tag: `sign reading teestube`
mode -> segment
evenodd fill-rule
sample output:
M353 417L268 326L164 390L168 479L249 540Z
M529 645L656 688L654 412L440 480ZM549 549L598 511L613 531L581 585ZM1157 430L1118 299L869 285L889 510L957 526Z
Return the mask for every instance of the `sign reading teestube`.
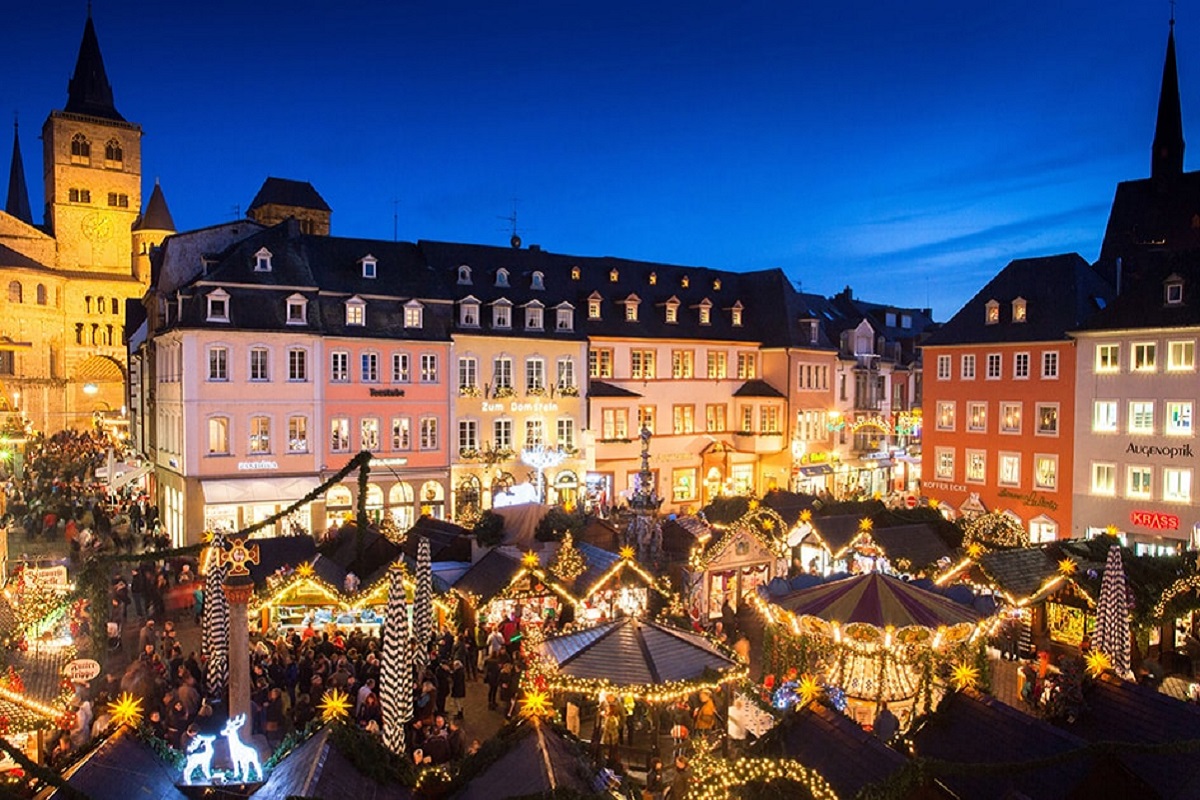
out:
M1130 520L1132 524L1157 530L1178 530L1180 522L1179 516L1171 514L1137 510L1130 512Z

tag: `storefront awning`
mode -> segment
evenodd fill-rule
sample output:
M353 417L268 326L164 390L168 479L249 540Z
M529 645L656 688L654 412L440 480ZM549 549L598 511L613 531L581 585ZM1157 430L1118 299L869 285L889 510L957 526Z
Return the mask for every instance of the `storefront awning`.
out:
M314 490L319 484L317 478L309 476L294 477L256 478L201 481L206 503L210 505L284 502L291 503L302 498Z
M810 477L830 474L833 472L832 468L826 464L820 464L822 465L802 466L799 468L802 475Z

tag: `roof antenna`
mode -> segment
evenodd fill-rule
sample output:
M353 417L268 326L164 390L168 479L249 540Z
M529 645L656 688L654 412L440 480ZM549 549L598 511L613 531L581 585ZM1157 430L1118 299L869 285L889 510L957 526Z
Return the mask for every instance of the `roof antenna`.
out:
M398 198L393 197L392 203L393 205L393 242L398 241Z
M233 219L236 220L241 219L242 216L240 208L240 204L235 204L232 208Z
M515 249L520 249L522 242L518 234L517 219L517 211L516 206L519 201L519 198L512 198L513 209L510 215L506 216L500 216L499 218L506 221L510 224L511 232L510 244Z
M1175 23L1175 14L1176 0L1170 0L1171 12L1169 23L1172 29Z

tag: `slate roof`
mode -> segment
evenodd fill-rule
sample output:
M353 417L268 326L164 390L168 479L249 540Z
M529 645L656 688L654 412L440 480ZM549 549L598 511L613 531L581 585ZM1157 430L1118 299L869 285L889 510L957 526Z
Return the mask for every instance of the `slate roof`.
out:
M573 593L579 598L580 593L591 587L610 567L621 560L619 554L601 548L586 542L576 541L575 546L583 558L586 566L585 571L578 576L574 582Z
M977 562L979 567L989 581L1015 598L1019 599L1031 597L1044 585L1046 581L1057 573L1057 563L1051 560L1043 548L1018 548L1014 549L988 551L980 556Z
M401 547L406 556L416 559L420 538L429 539L431 561L445 561L470 562L472 534L462 527L452 522L422 515L406 535Z
M1080 255L1072 254L1020 259L1010 262L947 322L924 342L925 346L1030 342L1065 340L1067 332L1078 327L1113 299L1114 290ZM1014 322L1012 318L1012 301L1018 298L1026 299L1026 322ZM999 304L999 323L986 324L986 304L992 299Z
M1125 281L1125 289L1107 307L1078 327L1082 331L1155 329L1193 327L1200 326L1200 249L1191 251L1163 254L1150 258L1134 280ZM1183 281L1183 303L1168 305L1165 301L1165 283L1176 278ZM1200 191L1198 191L1196 208L1200 210Z
M778 390L765 380L759 379L755 379L747 381L733 393L733 397L781 398L779 399L786 399L786 395Z
M824 517L814 517L811 521L812 526L821 538L828 546L831 552L835 554L847 547L859 533L859 526L862 515L835 515Z
M267 177L249 206L249 211L270 204L298 207L328 212L332 210L310 182L273 177Z
M773 489L763 496L762 504L777 512L789 527L795 527L803 511L814 509L818 499L814 496L777 489Z
M1099 261L1107 267L1113 267L1117 258L1121 258L1127 271L1135 271L1148 256L1158 253L1200 248L1200 228L1193 227L1193 219L1200 210L1200 170L1157 179L1151 178L1122 182L1117 185L1100 253ZM1131 283L1123 281L1127 288Z
M317 546L312 536L302 535L300 536L284 536L255 539L247 544L257 545L259 549L259 564L248 563L248 568L256 586L261 588L266 582L267 577L285 566L294 568L302 563L312 561L317 554ZM340 587L340 583L333 584Z
M1085 708L1076 723L1063 725L1070 733L1090 742L1112 741L1153 744L1200 740L1200 708L1150 688L1121 680L1108 673L1085 689ZM1156 790L1162 798L1200 798L1200 773L1196 769L1196 753L1159 754L1126 752L1119 757L1133 772Z
M463 787L454 797L458 800L503 800L503 798L544 796L555 790L592 795L592 780L579 753L579 745L566 739L564 735L545 725L535 724L502 755Z
M91 800L129 800L132 796L144 800L184 800L185 796L174 786L178 771L159 758L151 748L126 728L120 728L63 775L70 787ZM67 793L57 789L47 796L47 800L65 798Z
M28 225L33 225L31 208L22 157L19 142L19 130L14 122L14 137L9 180L5 208L5 212L15 217Z
M883 782L904 766L908 759L890 748L846 715L818 703L811 703L805 707L787 715L751 749L751 755L773 756L794 759L814 770L824 778L841 798L853 798L866 786Z
M703 636L647 620L637 621L629 616L618 620L545 640L538 648L557 665L557 671L569 677L606 680L618 686L634 686L697 679L708 669L723 670L737 666L736 660L720 651Z
M331 744L328 728L323 728L281 760L271 772L267 781L252 795L260 800L285 800L290 797L311 797L326 800L372 800L390 798L401 800L412 796L411 789L397 784L382 785L361 774L348 759Z
M342 528L336 539L322 544L318 549L322 554L348 572L354 572L360 579L360 586L364 587L368 586L380 577L401 554L401 548L376 531L368 529L362 532L361 548L357 528Z
M914 571L935 564L941 559L952 557L954 553L942 538L935 524L929 523L916 523L907 525L873 528L869 535L884 552L895 569L899 560L907 560Z
M157 230L176 231L175 225L159 183L156 181L144 213L139 215L133 224L132 230Z
M641 397L642 395L629 389L610 383L598 380L591 380L588 385L587 396L590 398L597 397Z
M520 558L506 552L501 548L492 548L470 567L453 585L453 589L471 593L480 597L480 603L487 603L509 585L515 575L521 567Z
M973 689L947 695L937 711L911 734L915 756L965 764L1003 764L1049 758L1085 747L1084 741ZM939 781L960 797L978 800L1025 798L1032 800L1059 800L1070 797L1092 766L1086 759L1078 758L1036 768L993 770L956 770L951 774L939 774Z
M64 110L68 112L124 122L124 118L115 109L112 87L107 77L93 22L89 11L82 38L74 72L68 84L68 98Z

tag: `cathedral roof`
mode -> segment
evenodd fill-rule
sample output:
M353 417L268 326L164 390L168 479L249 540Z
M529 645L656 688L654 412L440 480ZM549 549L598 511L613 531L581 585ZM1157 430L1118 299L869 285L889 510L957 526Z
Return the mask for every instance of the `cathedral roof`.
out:
M162 230L175 232L176 228L159 184L156 182L154 188L146 206L145 212L136 219L131 230Z
M310 182L268 177L249 206L250 210L271 204L311 209L328 212L332 210Z
M107 77L92 18L88 15L74 73L68 84L68 100L64 110L68 112L124 122L124 118L115 110L112 87Z
M16 123L14 123L14 139L7 198L5 209L7 213L32 226L32 215L22 158L20 149L18 132Z

